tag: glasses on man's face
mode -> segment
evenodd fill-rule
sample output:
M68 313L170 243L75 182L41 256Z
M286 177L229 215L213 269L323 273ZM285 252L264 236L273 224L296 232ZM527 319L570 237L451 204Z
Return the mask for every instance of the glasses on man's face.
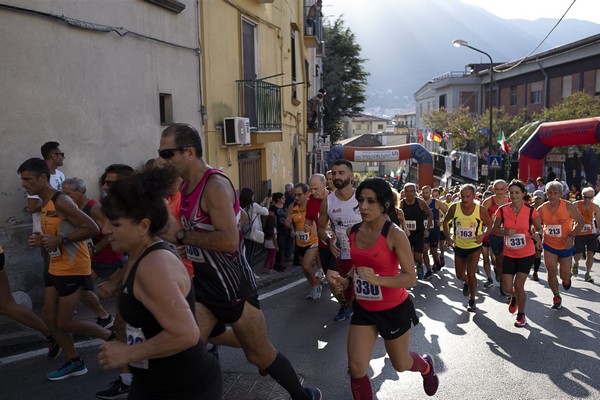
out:
M176 148L173 148L158 150L158 156L162 158L167 160L173 157L177 151L184 151L186 147L180 147Z
M53 154L56 155L63 157L62 158L66 157L65 156L65 153L61 152L57 152Z

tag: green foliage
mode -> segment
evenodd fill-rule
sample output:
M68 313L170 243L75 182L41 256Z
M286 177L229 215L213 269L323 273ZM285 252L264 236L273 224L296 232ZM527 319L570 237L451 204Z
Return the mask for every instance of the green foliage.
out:
M363 105L366 100L366 86L369 73L365 71L363 66L365 59L360 58L361 47L356 42L355 36L350 29L344 26L344 21L339 17L333 25L329 24L323 27L323 39L325 43L325 56L323 68L323 85L327 91L327 95L324 100L325 113L323 122L325 134L331 135L331 142L335 143L341 136L343 129L343 115L363 112Z

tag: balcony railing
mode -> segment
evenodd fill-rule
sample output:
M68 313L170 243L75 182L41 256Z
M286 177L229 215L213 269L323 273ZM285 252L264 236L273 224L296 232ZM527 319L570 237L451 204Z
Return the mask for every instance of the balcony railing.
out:
M280 86L260 80L243 80L236 81L238 92L238 110L240 115L249 118L251 131L281 131L282 127L281 113L282 108L281 99L281 90Z
M304 7L304 28L305 44L309 47L317 48L322 41L322 20L320 8L319 10L315 3L314 5Z

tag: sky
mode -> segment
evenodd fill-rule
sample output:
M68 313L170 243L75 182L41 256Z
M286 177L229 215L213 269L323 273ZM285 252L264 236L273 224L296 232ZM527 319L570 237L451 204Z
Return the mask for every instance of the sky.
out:
M534 20L538 18L560 18L573 2L573 0L459 0L465 4L478 6L501 18L508 19L523 19ZM396 0L323 0L323 15L331 14L336 17L345 12L358 7L362 13L368 13L369 7L364 8L364 4L367 2L374 7L378 5L398 1ZM565 17L568 19L578 19L593 22L600 24L600 0L575 0L575 2Z

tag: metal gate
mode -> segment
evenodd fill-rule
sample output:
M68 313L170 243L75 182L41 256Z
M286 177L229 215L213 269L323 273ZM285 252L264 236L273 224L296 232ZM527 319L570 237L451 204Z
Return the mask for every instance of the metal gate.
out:
M261 179L261 150L251 150L249 151L238 152L239 184L239 189L246 187L252 189L255 194L255 201L260 202L263 198L267 196L267 192L263 187Z

